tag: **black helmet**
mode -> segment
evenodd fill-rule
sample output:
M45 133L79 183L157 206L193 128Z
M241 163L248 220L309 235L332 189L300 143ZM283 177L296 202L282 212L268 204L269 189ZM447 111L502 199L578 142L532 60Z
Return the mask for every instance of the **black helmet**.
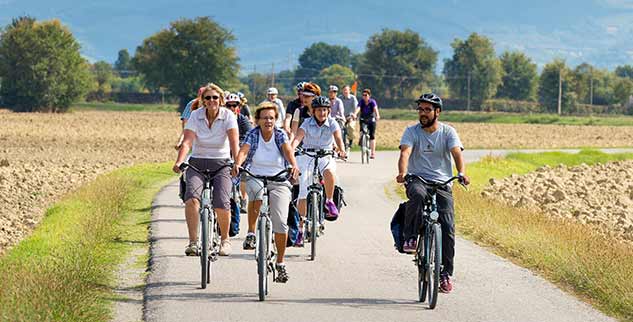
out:
M426 102L431 104L436 108L442 109L442 101L440 97L433 93L428 93L421 95L415 102L417 103Z
M316 96L312 101L312 106L313 108L320 107L331 107L331 103L329 99L326 97L320 96Z

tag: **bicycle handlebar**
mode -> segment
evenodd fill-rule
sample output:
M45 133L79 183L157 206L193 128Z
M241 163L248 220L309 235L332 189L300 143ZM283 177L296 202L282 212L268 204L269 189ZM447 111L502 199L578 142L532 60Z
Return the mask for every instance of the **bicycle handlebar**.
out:
M454 176L444 182L437 182L429 181L420 176L412 174L406 174L405 177L405 181L409 181L413 179L417 179L421 181L425 184L434 187L442 187L447 185L453 181L458 180L461 185L464 185L462 180L463 178L459 176Z
M336 152L334 150L316 149L297 149L296 153L305 155L314 158L322 158L328 156L332 156L338 159L346 161L346 158L342 158L338 157Z
M262 180L278 182L284 182L288 179L287 175L283 177L280 176L283 174L289 174L292 168L287 168L272 176L264 176L256 175L252 173L248 170L242 167L239 167L240 171L243 171L253 178Z
M231 162L222 166L215 171L212 172L208 170L201 170L194 166L188 163L184 162L179 165L180 171L184 171L189 168L202 175L208 178L212 178L216 176L219 172L225 168L231 168L234 164Z

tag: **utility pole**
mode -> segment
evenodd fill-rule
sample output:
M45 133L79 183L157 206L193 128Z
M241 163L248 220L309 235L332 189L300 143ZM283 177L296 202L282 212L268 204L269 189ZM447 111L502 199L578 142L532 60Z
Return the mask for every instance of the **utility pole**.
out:
M272 83L271 87L274 87L275 85L275 65L273 61L272 66L272 79L271 83Z
M470 111L471 105L471 71L468 72L467 81L467 111Z
M558 98L558 102L557 109L558 115L561 115L562 113L561 107L562 99L562 68L560 68L559 71L559 85Z

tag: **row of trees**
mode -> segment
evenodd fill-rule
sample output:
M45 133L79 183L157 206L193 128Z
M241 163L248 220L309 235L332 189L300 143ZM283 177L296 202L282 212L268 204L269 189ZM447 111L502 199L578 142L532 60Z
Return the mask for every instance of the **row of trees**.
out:
M229 90L262 95L267 87L274 84L285 94L292 95L297 81L312 80L325 87L329 84L345 85L358 81L361 87L369 87L382 98L411 98L423 91L433 90L446 97L461 99L478 106L488 100L498 98L519 101L537 102L553 111L560 100L566 111L571 111L576 104L610 105L627 103L633 90L633 66L620 66L613 73L584 63L571 70L559 58L546 65L539 76L536 64L522 52L505 52L497 57L491 39L473 32L466 40L457 39L451 44L454 56L445 60L442 75L435 75L438 53L419 34L410 30L400 31L385 29L369 38L364 53L354 54L348 47L318 42L305 49L299 58L299 68L274 74L253 73L238 79L239 68L233 34L207 17L179 20L144 40L132 58L126 50L121 50L114 65L101 61L90 65L79 53L79 45L69 31L56 20L41 22L29 17L20 17L4 28L0 34L0 94L4 104L20 111L44 110L61 112L90 90L99 96L111 91L164 93L178 98L182 108L200 84L212 81Z

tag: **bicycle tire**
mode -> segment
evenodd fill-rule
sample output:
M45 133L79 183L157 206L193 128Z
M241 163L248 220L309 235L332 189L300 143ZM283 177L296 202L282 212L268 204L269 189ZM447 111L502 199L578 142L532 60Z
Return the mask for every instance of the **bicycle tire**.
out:
M311 246L311 255L310 257L313 262L316 257L316 248L317 232L319 228L319 217L318 208L319 210L318 203L318 197L316 192L311 192L311 203L310 205L312 217L311 220L310 234Z
M417 258L416 264L418 268L418 298L419 302L425 302L426 298L428 284L426 281L426 268L425 264L424 243L424 239L422 233L418 237L416 253L416 260Z
M209 282L210 265L209 262L209 243L210 239L209 232L210 232L209 225L209 209L205 207L202 211L201 216L201 248L200 253L201 275L201 288L204 290Z
M366 150L365 143L366 139L364 133L361 137L361 143L360 147L361 151L361 163L364 164L366 163L365 154L365 148Z
M442 255L441 246L442 248L442 241L441 228L439 223L434 223L430 231L431 235L429 239L429 270L428 274L429 280L429 290L428 294L429 300L429 308L434 309L437 303L438 294L441 269Z
M259 300L264 302L267 292L267 254L268 242L266 234L265 221L259 218L258 223L257 250L258 282Z

